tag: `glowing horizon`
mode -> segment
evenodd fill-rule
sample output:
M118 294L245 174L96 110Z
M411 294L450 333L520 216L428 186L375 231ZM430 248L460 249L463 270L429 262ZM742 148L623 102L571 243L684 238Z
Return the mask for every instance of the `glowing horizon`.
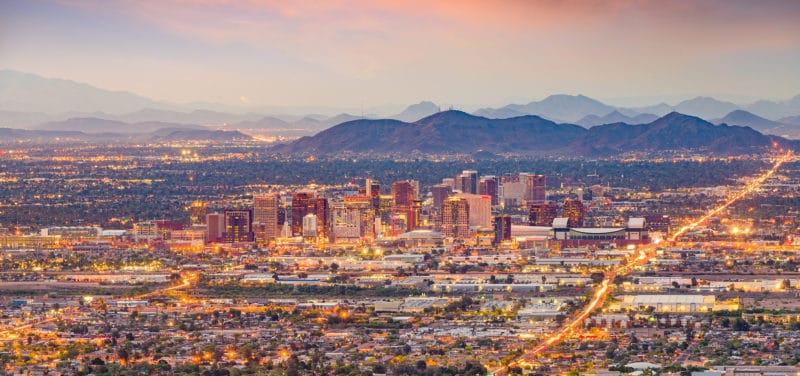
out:
M525 102L558 93L582 94L623 106L626 98L645 97L651 103L667 97L714 95L723 99L742 98L784 99L797 95L800 82L800 2L782 1L499 1L348 1L312 2L193 0L158 1L31 1L0 3L0 67L52 77L65 78L108 89L129 91L160 100L183 102L201 101L243 106L291 105L312 106L373 106L416 103L427 98L443 105L496 105Z

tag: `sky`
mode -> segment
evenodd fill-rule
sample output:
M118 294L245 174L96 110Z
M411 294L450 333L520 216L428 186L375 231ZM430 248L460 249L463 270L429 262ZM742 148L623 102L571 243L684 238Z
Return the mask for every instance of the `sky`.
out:
M582 94L618 105L640 105L705 95L742 102L758 98L787 99L800 93L800 1L682 0L490 0L486 1L384 0L362 1L336 0L249 1L203 0L150 0L128 1L102 0L0 0L0 67L76 81L107 89L128 91L159 100L175 102L206 102L245 107L288 106L355 108L408 104L430 99L444 106L471 108L535 101L552 94Z

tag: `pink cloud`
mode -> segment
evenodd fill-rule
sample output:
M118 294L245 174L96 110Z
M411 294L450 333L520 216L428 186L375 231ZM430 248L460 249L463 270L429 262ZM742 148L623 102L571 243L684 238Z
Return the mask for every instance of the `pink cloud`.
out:
M332 33L359 32L363 33L412 34L427 31L432 33L451 32L463 35L503 36L524 34L547 35L551 32L570 34L585 30L603 36L625 36L626 29L652 37L668 39L670 35L685 36L722 43L727 35L738 38L750 37L743 42L788 43L795 40L765 40L759 36L779 28L799 29L795 21L800 8L800 2L776 2L758 3L737 1L577 0L467 0L463 1L387 0L364 1L346 0L318 1L252 0L246 1L209 0L77 1L63 0L68 4L88 9L123 13L148 21L169 32L214 43L268 41L272 38L296 39L321 37L330 38Z

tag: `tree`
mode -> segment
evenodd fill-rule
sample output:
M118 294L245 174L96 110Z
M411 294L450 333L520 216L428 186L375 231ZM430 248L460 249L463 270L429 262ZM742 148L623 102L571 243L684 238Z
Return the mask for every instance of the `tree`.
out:
M127 364L129 359L130 354L129 353L125 348L120 348L117 353L118 358L122 361L123 364Z
M162 372L168 372L172 370L172 368L170 364L165 361L165 360L162 359L158 361L157 365L157 369Z
M372 371L374 373L381 374L385 374L387 371L387 369L385 365L381 364L375 364L374 366L373 364Z
M338 270L340 266L335 262L334 262L329 265L329 270L330 268L331 272L336 273Z
M738 331L746 331L750 329L750 325L743 319L739 317L734 321L733 326L733 330Z

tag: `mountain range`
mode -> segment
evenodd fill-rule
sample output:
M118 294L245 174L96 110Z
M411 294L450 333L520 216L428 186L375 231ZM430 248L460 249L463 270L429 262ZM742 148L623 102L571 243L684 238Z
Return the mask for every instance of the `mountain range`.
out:
M638 125L618 123L595 126L588 129L572 124L560 124L532 115L501 119L492 119L451 110L438 113L411 123L390 119L352 121L340 124L310 137L304 137L288 144L278 145L272 150L283 153L324 155L347 153L407 154L412 153L434 154L486 152L557 156L585 156L589 157L608 156L631 151L703 150L718 154L737 154L763 151L775 142L790 146L791 142L778 137L764 135L748 127L715 125L700 118L673 112L646 124Z
M434 103L429 101L424 101L409 106L400 113L389 117L390 118L406 122L413 122L441 111L440 107Z
M79 117L94 117L133 123L149 121L155 121L212 126L231 125L247 121L254 122L270 116L297 126L322 126L336 124L332 116L309 113L302 115L288 115L272 108L242 107L204 103L179 104L153 100L133 93L101 89L82 83L61 79L47 78L32 74L9 70L0 70L0 126L27 127L47 122ZM525 115L535 115L557 122L579 123L583 119L590 116L602 118L617 113L632 118L642 114L661 116L674 111L707 119L720 118L735 110L745 110L767 119L775 121L792 116L800 116L800 95L784 101L760 100L750 104L737 104L708 97L697 97L671 105L664 103L644 107L628 108L613 106L583 95L558 94L524 104L510 104L496 108L481 108L472 114L489 118L507 118ZM359 117L378 118L389 118L409 122L415 121L440 111L439 106L429 100L411 105L399 113L363 114ZM304 117L321 121L324 125L303 121ZM596 123L590 119L585 124Z
M113 132L91 133L76 131L44 130L15 129L10 128L0 128L0 144L7 143L27 142L46 143L85 142L165 142L188 141L221 142L243 141L252 140L251 136L235 131L182 128L162 128L143 133L117 133Z
M574 122L590 115L595 115L602 116L617 111L617 109L593 99L582 95L573 96L569 95L551 95L543 100L530 102L524 105L512 104L496 109L488 108L484 108L477 111L473 114L480 116L491 118L505 118L518 117L524 115L537 115L554 121L563 122Z
M49 122L33 127L32 130L69 131L75 131L85 133L105 133L128 134L141 134L153 132L157 130L166 128L181 129L208 130L208 128L202 126L191 124L170 123L157 121L150 121L131 123L106 119L88 117L90 118L71 118L63 121Z
M675 105L661 103L651 106L631 108L614 107L582 95L552 95L539 102L534 101L524 105L512 104L497 108L483 108L473 113L477 115L492 118L506 118L527 115L537 115L558 122L567 122L591 126L605 123L597 123L596 118L608 117L629 122L636 122L662 116L672 112L677 112L706 119L720 118L736 110L745 110L758 114L762 117L775 119L800 114L800 95L789 100L776 102L762 100L749 105L738 105L731 102L722 101L709 97L698 97L680 102ZM648 115L644 118L635 119L638 115Z
M672 145L662 138L662 145L651 145L643 141L650 132L635 137L633 129L651 129L657 121L674 112L705 119L703 126L710 124L748 127L763 134L800 139L800 95L785 101L758 101L744 106L707 97L697 97L672 105L661 103L652 106L633 108L616 107L582 95L555 95L525 104L511 104L495 108L481 108L470 115L464 112L440 111L440 106L430 101L424 101L408 106L405 110L386 115L355 115L345 112L334 116L317 114L291 115L207 104L174 104L157 101L127 92L111 91L72 81L46 78L26 73L0 70L0 127L29 129L40 139L46 135L58 138L67 135L80 138L112 137L127 139L156 139L167 136L162 130L171 130L175 137L195 137L203 134L221 139L255 136L272 136L282 140L317 134L345 142L340 145L334 142L321 142L318 136L304 138L283 149L331 153L337 149L358 152L369 150L392 152L417 150L429 152L469 150L474 148L500 153L501 147L510 145L510 151L576 151L588 155L627 150L626 146L606 142L591 146L592 136L601 141L609 129L638 147L690 147L685 141ZM684 122L673 118L668 122L690 128L681 132L668 132L670 136L689 137L692 131L705 135L694 121ZM365 140L348 140L342 127L366 132ZM715 135L727 140L730 132L741 132L738 127L719 127L728 130ZM716 145L705 139L702 147L724 151L724 145ZM645 128L629 128L638 124ZM387 142L379 145L379 138Z
M616 123L639 124L643 124L651 122L659 117L655 115L645 113L634 116L627 116L616 110L604 116L588 115L574 123L586 127L590 127L599 125Z
M0 111L5 111L21 113L37 113L46 114L50 113L89 112L103 111L114 113L134 112L144 108L158 107L158 102L132 93L100 89L89 85L68 80L43 78L32 74L7 70L1 70L0 75Z
M41 142L84 141L88 142L95 141L210 141L222 142L251 140L252 137L241 132L229 130L217 130L198 125L149 121L133 123L97 118L71 118L63 121L48 122L29 129L0 128L0 141L9 141L14 142L22 140Z

